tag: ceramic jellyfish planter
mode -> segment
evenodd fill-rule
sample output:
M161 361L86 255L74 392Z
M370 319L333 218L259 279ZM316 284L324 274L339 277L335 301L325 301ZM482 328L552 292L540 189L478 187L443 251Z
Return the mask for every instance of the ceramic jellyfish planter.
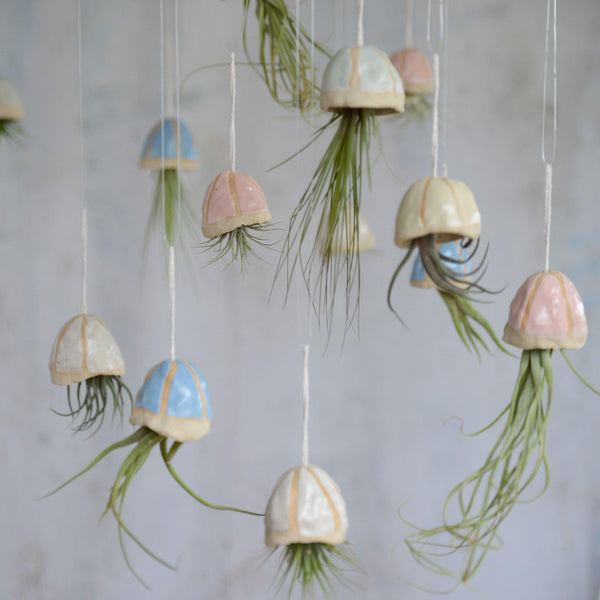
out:
M81 422L75 429L79 431L102 425L107 404L112 401L114 415L122 416L127 399L132 400L131 393L120 377L126 372L121 352L114 338L104 323L96 316L89 314L81 314L70 319L60 330L52 347L49 364L51 380L56 385L67 386L67 393L69 412L65 414L74 418L81 417ZM71 384L77 384L76 407L72 404L70 389Z
M16 88L9 80L0 78L0 121L20 121L24 116L24 110Z
M472 270L472 265L467 248L466 250L457 239L451 242L447 242L440 245L438 250L441 258L447 266L449 270L455 272L458 277L465 280L465 286L471 281L470 274ZM426 289L436 287L424 267L420 257L418 254L414 261L410 281L411 286Z
M198 155L194 145L190 131L184 123L173 118L167 118L156 123L148 135L143 147L140 160L140 167L144 169L155 170L171 169L194 170L199 167Z
M422 96L431 94L433 91L433 82L432 69L428 59L419 49L413 47L394 52L390 57L390 61L397 70L402 80L405 92L407 96Z
M336 254L361 253L371 250L375 247L375 240L370 227L363 215L359 213L358 218L358 231L357 235L354 226L354 216L353 211L348 211L346 217L339 222L332 241L330 244L324 239L321 240L321 249L323 253L329 245L331 252Z
M458 551L466 553L459 572L452 574L461 582L469 581L490 549L498 548L498 528L518 502L523 500L533 482L538 483L537 498L547 485L549 472L545 446L550 406L552 401L554 381L551 357L553 350L560 349L568 364L580 380L596 394L600 394L576 370L564 350L583 347L587 337L587 327L583 303L574 285L564 274L554 271L533 273L518 290L511 304L503 341L523 349L518 376L510 402L496 419L480 431L488 431L505 417L505 426L481 468L453 488L445 502L443 525L429 530L420 528L406 539L411 552L439 573L447 556ZM458 521L448 518L447 514L460 514ZM465 539L474 541L467 545L463 543Z

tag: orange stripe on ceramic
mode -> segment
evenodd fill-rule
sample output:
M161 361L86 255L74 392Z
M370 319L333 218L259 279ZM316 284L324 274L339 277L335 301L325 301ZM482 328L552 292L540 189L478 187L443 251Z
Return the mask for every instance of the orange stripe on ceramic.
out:
M419 95L426 95L433 93L433 85L432 68L427 58L421 51L416 48L406 48L391 55L390 60L399 73L403 82L406 94Z
M524 349L575 349L583 346L587 337L587 326L583 302L573 283L562 273L554 271L536 273L530 276L518 290L510 306L508 322L505 327L503 338L505 342Z

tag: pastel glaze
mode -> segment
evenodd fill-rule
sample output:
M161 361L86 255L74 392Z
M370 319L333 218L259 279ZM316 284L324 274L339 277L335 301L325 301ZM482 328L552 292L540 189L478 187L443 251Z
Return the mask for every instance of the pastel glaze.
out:
M438 251L448 270L457 276L462 278L466 281L470 281L468 274L472 269L472 264L470 260L460 264L451 261L456 260L464 261L469 255L469 250L462 247L459 240L444 243L439 246ZM436 286L427 273L418 254L414 262L410 280L410 284L415 287L426 289ZM449 258L453 260L444 260L444 258ZM457 281L454 285L460 285Z
M370 227L360 212L358 218L358 232L355 232L353 220L354 210L346 212L346 217L340 220L333 235L330 252L333 254L348 254L356 251L358 245L359 253L369 251L375 247L375 241ZM348 234L348 229L350 229L352 240Z
M143 384L138 393L130 419L130 424L145 426L160 434L179 442L196 441L207 435L210 431L212 412L206 381L196 366L188 362L165 360L150 369Z
M397 214L395 232L395 244L402 248L409 248L413 240L430 234L436 234L439 243L465 238L479 238L481 230L481 217L472 192L464 182L440 177L429 177L417 181L407 191L402 200Z
M313 543L317 542L335 545L340 544L345 540L348 528L348 521L345 503L339 488L332 478L323 470L314 466L301 466L289 470L279 478L268 502L265 513L265 543L269 546L289 545L295 543Z
M529 277L517 292L510 306L508 322L505 327L503 338L505 342L523 349L579 349L585 344L588 332L583 302L576 288L567 276L557 271L535 273Z
M403 83L406 95L427 95L433 93L433 85L432 68L426 56L418 48L407 48L402 50L395 52L390 56L390 60L399 73Z
M141 168L155 170L180 168L186 170L192 170L197 169L199 165L197 153L189 130L181 120L178 127L177 119L167 117L164 121L164 129L161 120L154 126L147 137L142 150L140 162ZM162 157L163 151L163 130L164 132L164 162ZM181 154L178 162L178 150Z
M49 366L52 383L59 385L68 385L82 381L98 375L121 375L125 373L125 364L119 348L114 338L104 323L96 316L89 314L80 314L67 321L58 333L52 348L49 362Z
M0 120L20 121L24 115L24 110L19 97L16 87L7 79L0 78Z
M353 46L341 49L329 62L323 75L320 99L321 109L333 112L346 108L365 109L374 109L378 115L403 112L405 97L402 80L385 53L373 46Z
M206 192L202 209L202 230L205 237L212 238L231 231L243 225L247 226L269 222L272 218L263 192L258 183L250 177L240 172L227 171L219 174L212 182Z

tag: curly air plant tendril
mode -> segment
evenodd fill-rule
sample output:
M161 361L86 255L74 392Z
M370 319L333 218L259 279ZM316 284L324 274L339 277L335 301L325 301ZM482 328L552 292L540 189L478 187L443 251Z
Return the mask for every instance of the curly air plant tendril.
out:
M323 45L316 43L302 25L291 12L285 0L256 0L256 15L258 23L259 43L259 63L260 67L257 71L265 82L271 95L276 102L287 108L298 109L303 113L312 110L318 101L319 88L315 80L315 71L312 58L312 47L328 58L330 54ZM251 8L252 0L243 0L244 15L243 38L244 51L249 61L252 61L247 38L248 16Z

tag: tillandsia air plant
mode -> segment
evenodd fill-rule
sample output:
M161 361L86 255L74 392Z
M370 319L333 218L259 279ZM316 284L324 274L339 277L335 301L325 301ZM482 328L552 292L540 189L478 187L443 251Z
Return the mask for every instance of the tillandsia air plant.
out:
M485 332L498 349L512 355L501 342L491 325L480 312L476 310L469 298L461 295L453 294L438 289L439 294L448 309L457 333L467 349L480 357L480 347L489 352L489 348L481 334ZM471 264L470 255L473 251L466 247L463 241L454 241L441 244L438 248L438 253L442 261L449 270L455 272L458 278L463 279L465 286L472 282L474 271ZM419 255L414 260L410 282L412 286L424 289L435 288L435 285L425 269ZM479 326L479 330L475 325Z
M205 380L197 367L188 362L166 360L158 364L150 370L137 396L130 420L131 424L140 426L133 434L105 449L85 468L49 494L54 494L79 477L86 473L107 456L120 448L133 446L118 470L110 491L104 515L110 512L117 522L120 547L129 570L143 585L147 587L130 562L124 543L125 535L147 554L168 568L176 568L147 548L139 538L128 528L123 519L123 509L129 487L153 449L158 446L165 466L178 484L198 502L211 509L231 511L258 516L262 514L232 507L216 505L206 501L191 490L174 469L172 460L183 442L198 440L209 434L212 410ZM173 441L169 447L169 439Z
M289 470L280 477L269 499L265 513L265 543L272 548L268 556L276 552L278 547L283 547L276 579L276 594L286 587L290 599L296 584L300 586L303 598L315 596L315 591L320 590L326 598L335 594L335 582L348 586L352 583L346 574L357 567L345 540L348 528L348 522L345 503L338 486L324 470L313 466L301 466Z
M549 469L545 450L546 432L553 395L553 374L551 359L553 350L560 349L575 374L594 392L599 394L577 371L565 353L565 349L581 348L587 339L587 328L583 303L574 285L564 274L554 271L536 273L528 278L518 291L511 304L508 321L504 331L504 341L523 349L518 377L509 404L489 425L474 435L490 430L504 418L505 425L482 467L452 489L444 504L442 525L431 529L418 528L405 539L410 552L419 563L436 573L453 577L460 583L469 581L481 564L489 550L500 548L498 529L517 503L526 501L525 493L534 482L541 482L536 498L546 490L549 482ZM464 555L457 573L445 566L449 556L457 552Z
M75 431L83 431L93 429L93 434L100 428L105 418L107 407L112 405L112 418L118 417L122 421L124 411L127 405L131 406L133 399L130 391L121 378L125 371L125 365L119 348L114 338L104 323L96 316L89 314L81 314L72 318L61 328L54 342L50 357L49 365L52 382L57 385L67 386L68 412L58 414L71 417L74 421L79 419L79 423L74 427ZM70 387L77 384L73 400Z
M20 122L24 116L24 110L17 91L14 85L6 79L0 78L0 140L5 139L15 141L19 140L23 134L23 131Z
M346 226L349 247L359 236L359 216L361 208L363 175L370 174L369 154L371 141L376 129L376 116L401 112L404 105L404 93L400 77L383 52L373 46L355 46L340 50L329 63L324 73L321 94L321 108L334 113L330 120L315 133L314 140L333 127L337 128L308 186L292 214L275 277L286 270L288 291L294 271L299 262L307 287L314 287L315 308L318 316L324 316L329 329L332 321L334 300L340 277L343 281L346 303L346 324L351 325L358 312L360 285L359 251L347 253L334 252L340 228ZM316 233L311 232L311 226L316 222ZM348 215L352 215L351 224L347 225Z
M486 269L485 263L487 251L477 267L462 269L472 261L478 249L481 226L481 217L471 190L463 182L439 177L431 177L419 180L410 187L403 198L397 214L395 237L395 245L408 250L393 275L388 288L387 301L392 312L402 321L392 304L392 292L399 273L408 262L413 252L418 249L420 262L428 279L424 279L426 286L429 281L437 288L448 307L459 336L469 350L473 348L478 354L478 346L487 347L471 323L480 325L497 347L506 352L487 320L473 307L472 302L479 294L492 293L481 285L480 281ZM462 249L471 248L467 257L453 257L439 250L445 243L460 240Z
M198 158L190 132L183 122L168 118L158 122L149 133L143 147L140 163L141 168L151 170L155 173L156 184L144 242L144 248L148 243L152 232L158 232L166 248L173 246L181 250L186 248L186 237L194 234L197 217L183 187L180 171L197 169L199 165Z
M303 113L311 111L317 104L319 92L315 79L315 69L313 63L313 49L325 56L331 56L322 44L316 43L291 11L285 0L255 0L255 12L258 23L259 47L258 61L259 65L258 71L265 82L271 95L276 102L287 108L298 109ZM252 4L252 0L243 0L244 17L243 42L245 53L249 61L254 61L248 46L247 34L248 17Z
M431 114L432 106L428 98L433 92L433 84L432 69L428 59L419 49L412 47L395 52L390 55L390 61L398 71L403 82L406 96L405 111L403 116L423 122L427 120Z

